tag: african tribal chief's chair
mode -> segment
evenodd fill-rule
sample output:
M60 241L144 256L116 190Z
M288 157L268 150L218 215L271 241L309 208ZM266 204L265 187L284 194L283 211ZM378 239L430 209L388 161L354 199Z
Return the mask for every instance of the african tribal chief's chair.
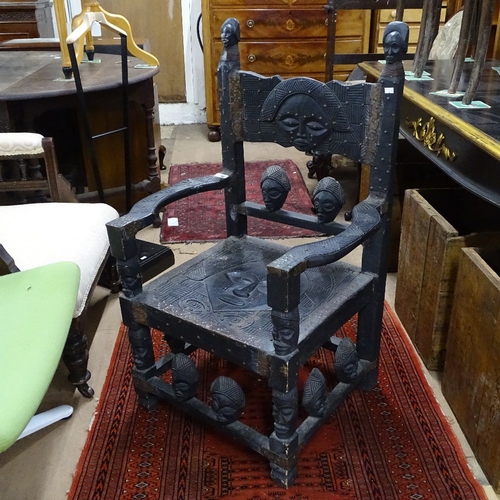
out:
M220 97L223 168L219 174L179 182L138 202L128 214L107 224L112 254L116 258L123 285L121 306L135 360L133 377L140 404L151 409L162 398L227 432L270 460L272 478L283 487L291 486L297 476L298 452L327 418L355 388L369 390L376 385L385 286L387 245L401 96L404 77L400 57L406 50L408 29L405 23L391 23L385 36L387 65L378 83L353 82L324 84L308 78L270 78L239 70L239 27L235 19L228 19L221 28L224 47L218 70ZM354 207L350 223L327 221L333 218L329 203L339 199L334 179L320 184L314 199L319 216L288 212L280 208L289 185L278 167L265 171L263 179L265 206L245 201L244 141L272 142L310 152L343 154L371 166L369 196ZM135 233L153 222L160 208L178 199L200 192L224 188L228 238L144 286L140 276ZM210 385L210 397L206 400L197 389L202 377L189 354L199 348L266 378L272 392L274 427L267 436L244 424L245 394L235 380L225 376L203 381ZM290 249L275 241L247 236L247 218L251 216L315 230L331 236ZM335 351L334 368L338 384L328 392L323 373L313 369L304 387L298 387L299 368L322 347ZM150 327L163 332L171 352L155 360ZM334 335L357 312L359 321L356 342ZM364 245L361 268L338 261L359 245ZM299 424L299 393L306 416Z

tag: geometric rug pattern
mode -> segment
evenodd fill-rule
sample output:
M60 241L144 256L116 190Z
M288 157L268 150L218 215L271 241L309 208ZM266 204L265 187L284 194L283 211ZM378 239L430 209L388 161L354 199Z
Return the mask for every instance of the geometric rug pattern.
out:
M196 194L176 201L168 205L163 214L160 242L165 243L221 240L226 237L226 228L224 190L216 190ZM290 180L291 188L284 205L283 209L313 216L311 198L301 174L296 164L290 159L274 160L245 162L245 176L246 200L263 205L262 195L260 184L261 175L268 166L277 165L282 167ZM257 237L286 237L319 236L316 232L248 216L248 234ZM169 185L173 185L182 180L208 175L213 175L223 170L220 163L193 163L189 164L171 165L169 173Z
M300 453L297 482L288 490L279 489L270 479L268 462L258 454L165 402L151 413L137 405L131 377L132 361L125 326L121 327L98 409L77 469L69 496L69 500L188 500L225 498L243 500L472 500L485 498L482 488L473 477L461 449L436 401L421 369L414 349L393 312L385 306L378 387L369 392L354 391ZM267 433L272 427L269 390L264 380L199 349L194 355L203 382L209 382L219 375L229 375L237 380L245 392L248 400L242 418L248 425ZM299 392L313 367L318 367L326 377L329 388L335 383L332 353L325 349L321 349L305 366L299 380ZM160 332L154 332L154 345L159 355L169 350ZM356 323L355 317L337 333L355 339ZM198 397L205 400L209 396L200 389Z

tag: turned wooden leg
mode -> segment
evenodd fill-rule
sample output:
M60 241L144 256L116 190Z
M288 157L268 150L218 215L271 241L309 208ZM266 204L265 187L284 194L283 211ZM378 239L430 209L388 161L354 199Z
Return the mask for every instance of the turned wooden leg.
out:
M211 142L219 142L220 140L220 130L219 126L209 125L208 126L209 130L208 135L208 140Z
M73 319L65 346L63 352L63 361L69 371L68 379L79 391L85 398L92 398L95 392L87 383L91 376L87 368L89 355L87 339L83 329L85 310L80 317Z

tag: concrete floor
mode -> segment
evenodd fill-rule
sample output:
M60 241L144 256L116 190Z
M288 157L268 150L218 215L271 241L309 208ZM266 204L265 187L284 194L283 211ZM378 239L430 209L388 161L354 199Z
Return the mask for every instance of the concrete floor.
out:
M92 374L90 382L95 391L95 397L91 400L85 399L67 383L65 366L60 366L42 406L43 410L59 404L71 404L74 408L74 414L70 419L56 424L15 443L10 449L0 455L0 499L5 500L64 500L71 485L73 474L93 420L104 382L121 320L117 295L111 295L106 289L98 288L95 293L89 316L88 334L90 345L89 368ZM167 148L166 165L193 162L220 162L220 143L209 143L206 138L206 125L183 125L162 128L162 142ZM488 484L449 407L441 394L438 374L427 372L429 381L446 417L452 425L468 458L470 465L491 500L500 499ZM307 179L304 155L294 150L260 144L246 148L246 159L251 160L290 158L300 167L309 190L313 189L317 181ZM357 173L355 168L340 167L336 176L348 194L347 210L355 201L357 190ZM190 258L210 244L171 244L177 264ZM392 306L397 275L391 274L388 278L386 298ZM150 228L141 233L140 238L155 242L159 242L159 229ZM293 239L286 242L291 245L303 240ZM165 170L162 175L167 181L167 174Z

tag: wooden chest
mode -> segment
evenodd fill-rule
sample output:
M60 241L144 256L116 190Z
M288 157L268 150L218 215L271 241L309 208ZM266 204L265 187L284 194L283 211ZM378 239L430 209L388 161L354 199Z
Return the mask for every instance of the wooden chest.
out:
M451 189L431 189L407 190L404 198L395 300L395 310L428 369L433 370L442 370L445 359L447 336L460 253L463 247L500 245L500 210L461 188Z
M241 33L241 68L269 76L277 74L286 77L301 75L324 80L327 31L327 13L325 9L326 0L202 0L202 7L207 125L215 128L220 122L218 106L217 79L216 70L222 48L220 37L220 27L227 18L234 17L239 21ZM335 50L339 53L368 53L371 10L347 10L338 12ZM336 65L334 78L345 79L354 66L344 65Z
M486 475L496 492L500 493L500 316L500 249L466 248L462 250L455 290L455 297L451 315L446 358L442 382L442 391L455 415L457 420Z

